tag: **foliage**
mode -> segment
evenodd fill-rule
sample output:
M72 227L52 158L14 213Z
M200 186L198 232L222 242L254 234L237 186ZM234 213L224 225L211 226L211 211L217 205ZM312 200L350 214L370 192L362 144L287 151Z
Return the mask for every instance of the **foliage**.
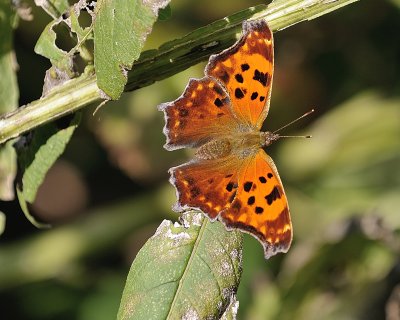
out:
M154 307L161 318L195 316L193 305L199 318L212 314L214 318L242 319L328 319L349 318L374 319L393 316L400 305L398 298L400 279L398 263L400 219L398 215L400 185L399 154L400 115L399 110L399 42L386 31L399 29L399 10L394 1L365 0L324 17L312 7L281 16L281 5L296 6L297 0L277 1L267 8L249 0L221 4L214 1L173 3L160 11L155 10L166 5L167 1L126 1L110 6L103 0L97 9L81 4L69 7L67 1L43 1L44 9L32 7L33 22L18 20L16 13L25 19L30 16L26 7L12 7L2 1L0 19L1 54L0 113L10 112L18 106L18 90L13 49L20 65L18 82L21 93L20 104L31 103L19 111L18 134L32 128L41 127L22 137L17 144L20 169L16 182L23 209L32 221L42 221L53 224L52 230L37 230L26 222L16 199L11 202L16 165L13 140L0 148L0 195L4 201L0 203L0 233L4 230L0 252L0 293L3 317L17 319L100 319L121 318ZM231 44L240 28L240 22L253 14L266 15L276 31L304 19L319 18L275 34L276 64L271 112L266 122L267 129L275 129L316 105L317 113L302 130L314 138L306 141L283 141L269 150L278 167L288 195L293 219L295 241L288 254L264 260L261 247L254 239L244 236L243 259L229 261L227 252L241 252L241 233L227 232L220 224L205 221L195 224L189 215L179 225L162 219L178 220L169 208L175 199L165 171L185 157L184 153L163 151L162 118L154 106L179 96L189 77L202 77L202 65L177 73ZM123 91L151 85L99 108L95 113L83 112L81 121L67 114L107 96L117 98ZM126 22L136 18L147 23L141 31ZM116 18L111 15L122 4L133 7ZM104 79L97 82L99 62L107 69ZM51 68L36 56L32 54L34 49L52 62ZM112 32L127 41L112 47ZM341 0L320 2L332 6L347 2ZM139 297L146 297L136 308L130 309ZM167 302L152 304L159 295ZM51 111L54 106L59 106L56 117ZM103 43L97 43L96 35L103 36ZM93 25L93 17L105 14ZM96 49L101 49L102 59L96 55ZM43 112L40 122L35 111ZM202 25L206 26L181 37ZM0 117L0 128L6 122ZM15 45L11 40L15 31Z
M0 74L2 75L0 78L0 114L12 111L18 107L18 86L16 76L16 69L17 67L12 50L12 37L13 27L16 18L14 12L8 4L3 1L0 5L0 11L3 17L0 21ZM0 145L0 200L12 200L14 196L13 182L16 172L16 156L15 151L12 147L12 141L6 144Z
M182 224L172 224L169 220L164 220L157 229L156 233L148 240L136 257L128 276L117 319L148 319L150 314L153 318L162 319L173 319L193 317L202 319L209 318L219 318L235 300L235 295L240 281L242 253L241 249L242 235L237 231L231 233L226 231L220 223L211 223L199 212L186 212L182 218ZM153 271L157 269L157 276ZM195 291L197 296L192 296Z

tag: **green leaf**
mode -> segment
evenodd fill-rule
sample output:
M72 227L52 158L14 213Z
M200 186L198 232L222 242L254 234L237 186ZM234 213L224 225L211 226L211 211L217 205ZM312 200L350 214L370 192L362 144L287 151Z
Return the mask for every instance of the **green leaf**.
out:
M6 218L5 214L1 211L0 212L0 234L1 236L5 229L6 219Z
M12 35L15 16L15 12L12 10L9 2L2 2L0 5L0 17L5 18L0 20L0 79L0 115L15 110L18 106L19 93L16 75L16 70L17 68L14 53L12 49ZM8 142L7 144L0 146L0 200L10 200L14 199L14 188L13 183L16 173L17 168L16 161L16 153L12 146L12 142Z
M55 0L49 1L44 0L40 1L35 1L35 4L43 8L45 12L46 12L54 19L56 19L60 17L62 13L63 13L69 8L69 4L68 0Z
M79 21L79 17L82 10L85 10L86 6L86 4L82 3L76 3L75 5L71 7L69 11L70 15L66 20L71 29L71 31L75 33L77 37L78 41L78 43L80 43L87 39L93 39L93 34L91 33L92 29L92 24L88 27L83 28L80 24Z
M227 309L232 309L236 305L235 296L241 275L242 235L239 231L226 231L225 227L219 222L212 223L198 210L184 213L180 224L165 220L161 223L156 232L147 242L139 252L129 272L117 319L149 319L149 314L155 319L218 319Z
M56 43L55 43L57 36L53 28L57 25L63 22L63 18L61 17L49 23L45 28L39 38L36 44L34 49L35 53L43 56L49 59L52 65L52 66L56 67L66 73L70 78L74 78L72 55L65 51L57 47Z
M152 0L148 1L136 0L101 0L97 2L96 11L96 19L94 29L94 46L95 66L98 86L102 90L112 99L118 99L123 91L127 80L127 70L131 69L134 61L138 59L148 34L152 31L152 27L158 16L158 10L168 5L169 0Z
M17 169L17 164L16 153L12 145L12 140L4 145L0 145L0 200L7 201L13 200L15 196L14 191L14 181Z
M31 214L28 207L28 204L24 197L23 193L19 187L17 186L16 190L17 194L17 196L21 209L23 212L25 216L32 224L33 225L41 229L50 228L50 225L48 224L42 223L36 220L34 216L32 215Z
M27 217L33 224L37 225L29 212L26 202L32 203L35 200L38 189L42 183L47 172L54 163L63 152L72 135L79 123L81 114L77 113L69 124L65 128L60 130L54 122L40 128L33 133L32 141L25 142L23 137L17 144L19 163L23 171L22 180L17 189L18 198L22 209Z

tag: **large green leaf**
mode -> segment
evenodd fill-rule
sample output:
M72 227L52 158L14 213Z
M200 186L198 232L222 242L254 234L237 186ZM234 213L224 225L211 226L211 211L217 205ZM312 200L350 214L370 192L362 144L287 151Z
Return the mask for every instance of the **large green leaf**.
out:
M96 19L94 29L94 46L95 66L98 86L112 99L118 99L123 91L125 85L127 81L127 76L126 71L131 69L134 61L138 59L148 34L152 31L152 27L158 16L158 10L167 6L170 0L153 0L149 1L135 0L101 0L97 2L96 11Z
M226 319L232 319L238 307L235 297L241 274L242 240L242 234L237 231L226 231L225 227L219 222L212 223L198 211L191 211L183 214L181 224L165 220L161 223L156 232L147 242L140 251L131 267L123 294L119 312L118 319L212 319L220 318L225 312Z
M26 202L32 203L35 200L38 189L42 183L47 172L54 163L63 152L72 135L79 123L81 114L77 113L69 124L61 130L54 122L38 129L33 134L31 141L23 141L30 138L23 138L18 144L18 153L20 166L23 171L22 180L17 189L18 198L22 209L29 220L35 225L40 226L29 213Z
M16 65L15 56L12 47L12 35L15 16L15 12L12 10L9 2L0 2L0 33L0 106L0 115L15 110L18 106L19 93L16 75ZM0 200L12 200L14 197L14 188L13 183L15 176L17 167L16 164L16 156L15 151L12 146L12 142L8 142L7 144L0 146Z

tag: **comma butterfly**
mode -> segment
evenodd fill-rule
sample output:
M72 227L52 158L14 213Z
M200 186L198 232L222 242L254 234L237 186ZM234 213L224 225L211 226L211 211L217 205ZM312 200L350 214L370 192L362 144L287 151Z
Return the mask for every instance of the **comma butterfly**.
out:
M264 19L256 21L244 21L242 37L231 47L216 55L211 56L205 70L205 78L190 80L183 94L177 100L159 105L159 110L164 111L166 124L164 130L167 140L164 148L171 150L188 147L197 149L193 160L170 170L171 177L170 182L176 187L178 200L174 207L175 212L193 208L201 209L211 220L219 219L229 229L239 229L252 235L262 243L266 259L279 252L288 252L292 239L292 227L287 199L275 164L262 148L280 138L279 134L259 131L269 111L273 71L273 40L272 33Z

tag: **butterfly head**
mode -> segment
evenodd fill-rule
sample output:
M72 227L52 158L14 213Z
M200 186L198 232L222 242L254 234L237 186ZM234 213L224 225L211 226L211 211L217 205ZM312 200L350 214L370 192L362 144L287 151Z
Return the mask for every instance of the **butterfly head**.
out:
M281 136L279 134L267 131L268 132L261 132L261 134L263 146L267 146L271 145L274 141L278 140Z

